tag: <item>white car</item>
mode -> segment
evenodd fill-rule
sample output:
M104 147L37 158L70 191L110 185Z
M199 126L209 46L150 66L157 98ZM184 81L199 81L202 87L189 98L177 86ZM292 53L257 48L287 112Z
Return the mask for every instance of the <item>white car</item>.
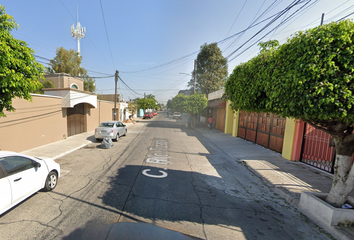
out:
M60 165L54 160L49 158L47 159L43 159L32 157L19 153L4 151L0 151L0 215L21 202L38 191L42 189L49 191L53 190L57 185L60 174Z
M119 121L108 121L106 122L102 122L95 130L95 137L96 141L102 141L103 138L108 137L118 142L119 141L119 137L124 136L126 136L127 132L127 130L126 125Z
M179 112L174 112L173 114L173 118L176 119L181 119L181 113Z

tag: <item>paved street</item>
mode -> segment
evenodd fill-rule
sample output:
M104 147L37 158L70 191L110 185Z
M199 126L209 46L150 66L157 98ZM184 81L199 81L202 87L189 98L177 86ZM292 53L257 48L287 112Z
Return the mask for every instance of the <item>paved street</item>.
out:
M145 120L129 126L127 136L122 138L110 149L101 149L91 136L92 143L83 148L57 159L62 169L62 175L56 189L51 192L39 192L0 218L0 239L79 239L83 236L89 236L93 239L106 239L104 233L108 225L125 222L140 222L147 223L182 233L199 239L332 239L277 194L267 187L263 180L250 171L243 163L232 158L205 137L210 130L206 129L205 133L184 127L170 117L160 114L150 120ZM119 239L128 239L128 233L122 232ZM138 227L131 231L139 231Z

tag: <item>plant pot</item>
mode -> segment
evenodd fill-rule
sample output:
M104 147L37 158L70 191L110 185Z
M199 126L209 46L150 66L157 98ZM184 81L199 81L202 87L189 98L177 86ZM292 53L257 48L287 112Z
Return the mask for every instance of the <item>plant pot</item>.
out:
M349 209L337 208L326 202L325 200L328 194L324 193L302 192L301 195L299 206L303 213L316 222L319 222L327 226L332 226L343 225L345 226L350 225L354 225L354 209ZM347 203L354 207L354 198L349 197Z

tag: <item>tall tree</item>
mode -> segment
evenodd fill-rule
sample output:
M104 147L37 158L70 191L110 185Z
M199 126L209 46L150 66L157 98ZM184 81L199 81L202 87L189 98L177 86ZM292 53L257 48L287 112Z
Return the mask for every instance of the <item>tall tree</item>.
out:
M173 106L172 108L174 112L182 112L180 113L184 112L185 105L187 104L187 96L183 94L179 94L175 96L172 100L173 104L171 105Z
M84 90L87 91L91 92L95 92L96 88L95 84L95 80L94 80L90 77L87 75L86 74L83 78L84 82Z
M47 79L45 79L41 81L41 85L43 85L33 93L37 93L42 94L44 93L44 90L42 89L47 88L53 88L55 87L52 81Z
M95 85L95 80L93 79L88 75L86 70L79 65L81 65L82 57L74 50L73 49L67 50L62 47L58 48L57 47L56 55L54 59L50 60L50 62L51 68L48 68L47 71L49 73L65 73L69 74L73 76L80 76L83 78L84 82L84 90L87 91L94 92L96 88Z
M50 60L50 64L52 69L55 73L67 73L73 76L86 75L87 71L83 68L80 67L82 59L82 57L74 50L73 49L67 50L62 47L56 49L56 55L54 59Z
M206 108L208 103L208 100L204 94L195 93L187 97L187 104L185 104L184 111L185 112L190 114L194 116L196 115Z
M196 66L196 88L200 90L204 94L216 91L222 89L227 78L228 72L227 60L222 55L221 51L217 45L217 43L213 43L209 44L205 44L201 46L201 49L197 57Z
M354 49L354 23L350 21L344 21L337 23L331 23L298 33L286 43L277 48L271 45L263 45L269 48L263 50L260 54L249 61L236 67L226 83L225 91L234 109L241 109L260 112L270 112L302 120L330 134L334 140L336 153L333 183L326 201L337 207L341 207L346 201L349 194L354 188L354 166L352 160L354 149L354 136L353 132L354 114L354 79L353 75L354 63L353 53Z
M183 94L179 94L174 97L172 101L173 103L173 110L175 111L187 113L193 115L195 115L199 113L207 107L208 100L204 94L203 94L196 93L191 95L187 96Z
M137 102L138 105L140 109L154 109L156 108L156 104L155 100L154 100L150 98L139 98Z
M153 94L150 94L146 95L146 98L153 99L156 103L156 99L154 95Z
M12 104L12 99L16 97L23 98L27 100L32 100L30 93L36 91L42 87L38 79L42 77L44 72L44 68L41 64L37 63L33 55L34 51L28 47L26 42L14 38L11 34L10 31L19 27L14 20L12 16L6 14L4 6L0 5L0 116L5 116L4 110L11 111L16 111Z
M167 102L166 106L168 109L172 109L173 107L173 102L170 98Z

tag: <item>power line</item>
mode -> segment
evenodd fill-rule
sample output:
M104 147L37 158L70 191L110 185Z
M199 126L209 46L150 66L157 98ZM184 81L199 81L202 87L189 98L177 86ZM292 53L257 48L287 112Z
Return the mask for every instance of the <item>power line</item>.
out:
M165 66L180 62L180 61L184 61L183 60L192 56L194 56L198 53L199 53L200 50L194 52L184 56L170 61L156 66L155 67L151 67L146 69L134 71L122 71L122 73L133 73L144 72L155 69L164 67Z
M108 34L106 23L104 13L102 4L102 0L100 0L100 3L102 15L104 23L105 31L107 39L109 49L111 58L113 64L113 68L115 66L112 53L109 39Z
M278 19L292 8L298 4L301 0L292 1L294 2L289 5L289 6L284 9L274 18L262 28L250 38L246 41L239 47L231 53L226 57L228 59L244 46L251 40L261 33L262 32ZM227 62L230 62L236 58L232 58L232 59ZM251 47L249 47L245 50L247 50Z
M223 52L226 52L230 47L234 46L245 33L247 30L258 25L254 23L261 18L264 14L268 12L273 5L278 1L276 0L261 13L261 15L256 18L257 15L263 5L264 5L265 1L264 1L262 5L257 12L255 16L251 22L248 28L239 35L238 38L237 38L224 49ZM276 15L275 13L274 15L268 18L263 21L259 22L260 23L264 22L264 21L269 19Z
M269 31L262 37L249 46L244 50L240 53L238 54L234 57L230 59L228 59L228 62L230 62L234 60L234 59L242 54L257 43L258 42L264 38L268 35L275 29L281 25L285 23L291 19L295 14L303 8L309 3L311 2L311 0L309 1L293 13L284 21L283 21L280 23L275 27L271 30ZM262 29L249 39L250 40L262 31L264 29ZM237 50L240 49L239 47ZM281 16L280 14L279 18ZM246 44L248 42L247 40ZM312 4L314 4L313 2ZM234 52L236 52L235 50Z
M72 77L84 79L87 78L93 78L97 79L110 78L114 77L116 75L111 75L109 76L101 77L97 77L87 76L89 77L81 76L70 76Z
M127 85L123 79L119 76L119 78L125 86L129 89L134 93L138 95L143 95L141 94L140 94L135 91Z
M193 56L194 57L201 51L199 50L189 54L162 64L152 67L145 69L133 71L120 71L123 73L135 73L144 72L161 68L174 64L178 63L187 59ZM281 11L257 23L252 25L245 29L232 35L217 42L217 44L220 44L225 42L233 38L262 23L266 21L275 16L279 15L280 12L281 14L284 10ZM269 10L269 6L265 11L265 12ZM297 2L300 2L300 0L297 0ZM260 17L264 14L262 12L262 14ZM271 7L274 3L270 6ZM256 21L258 19L257 17Z
M108 75L103 77L102 76L100 77L94 77L88 76L91 78L109 78L113 76L114 78L114 75L106 73L105 73L89 70L84 69L88 72L91 72L103 75ZM37 62L39 62L43 64L51 65L50 61L52 60L35 54L33 54L34 57L48 61L49 62L45 62L37 60ZM84 78L86 77L78 76L71 76L73 77Z
M227 38L234 25L240 15L240 14L242 11L248 0L245 0L245 1L239 12L234 21L227 34L226 36Z
M354 14L354 12L351 13L336 21L337 22L341 21L350 16Z

